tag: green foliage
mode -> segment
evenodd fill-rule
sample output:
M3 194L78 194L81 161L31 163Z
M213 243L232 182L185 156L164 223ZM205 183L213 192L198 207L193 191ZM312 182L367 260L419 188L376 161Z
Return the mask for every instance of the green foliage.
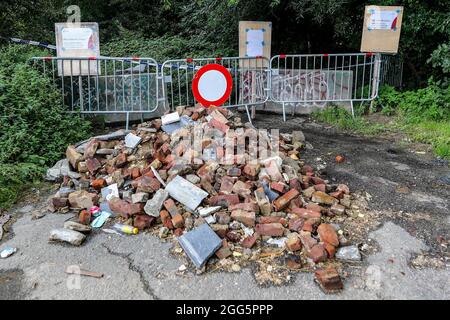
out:
M147 39L140 34L127 31L123 31L119 37L112 40L102 47L102 51L107 55L116 56L130 56L151 57L155 59L159 62L168 59L172 59L192 57L196 57L225 56L234 54L228 49L215 49L212 44L204 40L198 39L187 38L179 36L163 36L159 38L151 39Z
M341 107L335 106L331 106L322 111L317 111L312 114L312 117L316 120L327 123L332 124L342 129L351 131L355 131L360 133L369 135L377 133L384 129L382 125L373 125L360 116L353 117L352 114L345 109Z
M62 156L68 144L81 140L89 136L90 124L77 115L68 114L62 104L60 93L52 84L51 80L28 64L28 58L37 53L36 49L32 49L22 46L10 46L0 51L0 164L1 168L0 179L1 194L0 199L0 206L8 205L21 189L45 170L46 166L52 164Z
M40 181L45 170L45 168L35 164L29 163L7 164L0 164L0 207L8 207L14 203L21 192L28 187L33 185Z
M419 123L412 124L408 124L404 126L404 130L408 132L415 141L431 144L436 155L437 155L443 158L450 159L450 118L446 121L426 121Z
M386 86L380 90L379 98L376 103L381 112L387 115L392 115L396 114L404 121L408 123L418 123L429 120L441 121L450 119L450 86L443 87L432 81L430 81L429 85L425 88L412 91L399 92L392 87Z

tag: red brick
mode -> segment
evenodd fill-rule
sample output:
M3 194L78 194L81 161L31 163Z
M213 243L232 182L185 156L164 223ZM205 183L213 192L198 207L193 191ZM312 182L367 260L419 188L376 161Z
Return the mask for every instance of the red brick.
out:
M226 176L224 176L221 181L220 194L231 194L233 189L233 187L235 180L234 178Z
M243 169L243 173L251 178L255 178L258 174L260 169L260 166L257 164L246 164Z
M312 202L311 202L306 205L306 209L318 212L322 212L324 209L324 208L317 204Z
M182 215L178 213L172 218L172 223L175 228L180 228L184 226L184 220Z
M336 247L335 247L332 245L327 243L323 243L324 248L327 252L329 258L333 258L335 255L336 251Z
M289 220L289 230L294 231L298 231L302 230L303 225L305 220L301 218L296 218L298 219L293 219Z
M174 200L170 199L165 200L163 204L166 210L167 210L171 217L173 217L177 214L179 213L178 210L178 209L174 201Z
M289 236L285 243L286 246L289 251L293 252L301 250L302 246L301 242L299 237L295 235L295 236Z
M238 233L234 231L228 231L226 234L226 239L230 240L228 241L236 242L240 241L240 237Z
M254 235L246 237L241 243L241 246L245 248L251 248L255 245L256 241L256 237Z
M79 222L85 225L89 225L91 221L91 214L86 210L81 210L79 214Z
M305 249L307 253L317 244L317 241L315 239L311 237L311 233L310 232L300 231L299 234L299 236L303 246Z
M292 189L286 193L282 196L273 201L273 205L276 211L280 211L287 207L288 206L290 201L299 196L299 192L295 189Z
M133 167L131 170L131 177L133 180L136 179L141 176L140 168L136 167Z
M271 189L276 191L280 193L284 193L286 189L286 185L282 183L278 182L272 182L271 181L270 186Z
M341 279L337 271L334 267L330 266L325 269L321 269L316 271L315 274L315 278L318 283L322 289L325 293L334 293L343 289L343 284Z
M85 161L88 169L91 174L96 174L94 173L98 171L97 170L101 168L101 164L98 159L94 158L89 158Z
M238 221L249 227L251 227L255 226L255 218L256 220L255 212L248 212L243 210L237 209L239 210L234 210L231 214L231 218L234 220Z
M146 214L137 214L139 215L135 215L133 222L133 226L139 229L140 230L151 227L151 225L155 222L156 218L152 216L150 216Z
M232 253L229 247L223 247L223 245L220 249L215 252L215 255L220 259L224 259L232 255Z
M252 212L259 213L259 206L254 202L246 202L242 203L238 203L233 205L229 207L229 210L233 211L234 210L239 209Z
M308 255L315 263L322 262L326 261L327 257L327 253L324 248L322 244L318 244L314 246L313 246L311 250L308 253Z
M146 175L140 177L132 182L132 186L136 188L136 192L140 192L153 193L160 189L161 185L159 181L155 178L152 178Z
M314 184L314 189L317 191L326 192L326 185L324 184L316 184L315 186Z
M52 204L55 209L59 209L67 207L69 205L68 198L57 197L53 197L52 200Z
M277 216L261 216L259 219L259 223L263 224L272 223L282 223L280 222L283 218L284 221L284 218Z
M332 245L336 247L339 245L339 242L337 234L333 226L329 224L323 223L322 222L317 229L320 239L324 242Z
M231 195L217 195L210 198L209 202L211 206L215 206L219 205L223 207L229 207L231 206L239 203L239 196L234 194L229 194Z
M172 224L171 216L168 211L164 210L163 209L160 213L160 216L162 224L169 229L174 229L173 222Z
M208 123L212 128L219 129L217 130L224 132L222 133L226 133L230 128L228 125L224 124L217 120L213 118Z
M84 149L84 157L85 159L94 157L95 154L99 145L99 141L96 139L91 139L87 144Z
M295 208L291 210L291 214L292 213L296 215L300 218L308 219L313 218L319 218L321 217L321 213L319 212L303 208Z
M291 189L295 189L299 191L303 190L302 189L301 184L298 178L294 178L289 181L289 188Z
M270 223L268 224L257 224L255 228L256 232L261 235L266 236L273 236L277 237L278 236L282 236L284 233L284 227L279 223Z
M130 216L137 214L142 213L143 209L143 204L131 204L128 202L124 200L122 200L118 198L112 198L108 203L111 210L115 213L119 214L125 218L127 218Z
M176 230L175 228L174 235L178 237L182 235L183 235L183 229L181 228L177 228Z
M121 153L116 157L115 166L118 168L124 167L126 165L127 161L127 155L125 153Z
M98 178L100 179L96 179L91 182L91 186L95 189L98 190L102 190L100 189L106 186L106 181L104 179Z
M306 219L303 225L302 230L310 232L312 232L314 228L314 226L320 222L320 219L318 218L308 218L310 219Z

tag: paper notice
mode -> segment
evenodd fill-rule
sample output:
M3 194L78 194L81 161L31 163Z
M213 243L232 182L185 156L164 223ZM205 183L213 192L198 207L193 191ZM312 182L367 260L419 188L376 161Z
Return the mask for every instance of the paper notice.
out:
M247 30L246 52L247 56L252 57L258 56L262 56L263 54L264 42L264 31L261 29Z
M92 29L88 28L63 28L61 33L62 35L62 44L63 50L68 50L73 49L80 50L91 49L93 45L91 37L93 33Z
M397 26L398 11L392 10L384 10L386 11L378 10L371 10L370 13L371 13L370 17L368 21L368 30L396 30Z

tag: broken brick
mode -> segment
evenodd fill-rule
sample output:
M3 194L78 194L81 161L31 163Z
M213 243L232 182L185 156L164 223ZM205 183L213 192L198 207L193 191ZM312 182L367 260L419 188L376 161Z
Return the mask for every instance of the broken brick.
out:
M241 242L241 246L245 248L251 248L255 245L256 241L256 237L253 235L251 236L249 236L242 240L244 241Z
M339 243L338 237L336 231L332 225L324 223L321 223L317 229L320 238L322 242L328 243L336 247L340 244Z
M276 211L280 211L287 207L288 206L290 201L299 196L299 192L295 189L292 189L280 197L276 199L273 203L274 207Z
M237 209L239 210L234 210L231 214L231 219L238 221L249 227L251 227L255 226L255 221L256 217L255 212L249 212L242 210L241 210Z
M171 216L168 211L164 210L162 210L161 212L160 210L160 215L161 221L163 225L164 226L169 229L174 229L173 222L172 224Z
M178 213L172 218L172 223L175 228L182 228L184 225L184 220L182 215Z
M285 230L282 224L278 223L270 223L268 224L256 224L255 231L259 234L263 236L271 236L278 237L283 235Z
M315 271L315 278L317 282L321 288L325 293L334 293L339 291L343 289L343 284L341 279L337 271L334 267L330 266L325 269L322 269Z
M155 217L147 215L148 214L139 214L134 216L133 225L136 228L140 230L143 230L150 227L154 222L156 219Z

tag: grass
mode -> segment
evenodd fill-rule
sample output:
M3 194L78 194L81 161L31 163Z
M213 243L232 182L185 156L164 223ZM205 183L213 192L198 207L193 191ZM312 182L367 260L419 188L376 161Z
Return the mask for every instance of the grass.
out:
M436 121L425 121L417 124L411 125L405 125L404 128L405 132L415 141L425 143L432 145L435 154L441 158L450 159L450 120L438 122Z
M404 122L402 119L396 116L392 116L392 121L389 123L380 123L369 121L363 116L357 116L353 117L349 112L342 108L333 106L321 111L315 112L311 115L315 120L333 125L344 130L370 136L374 136L387 131L397 131L406 134L412 141L424 143L431 145L436 156L450 160L450 120L442 121L425 120L413 124Z

